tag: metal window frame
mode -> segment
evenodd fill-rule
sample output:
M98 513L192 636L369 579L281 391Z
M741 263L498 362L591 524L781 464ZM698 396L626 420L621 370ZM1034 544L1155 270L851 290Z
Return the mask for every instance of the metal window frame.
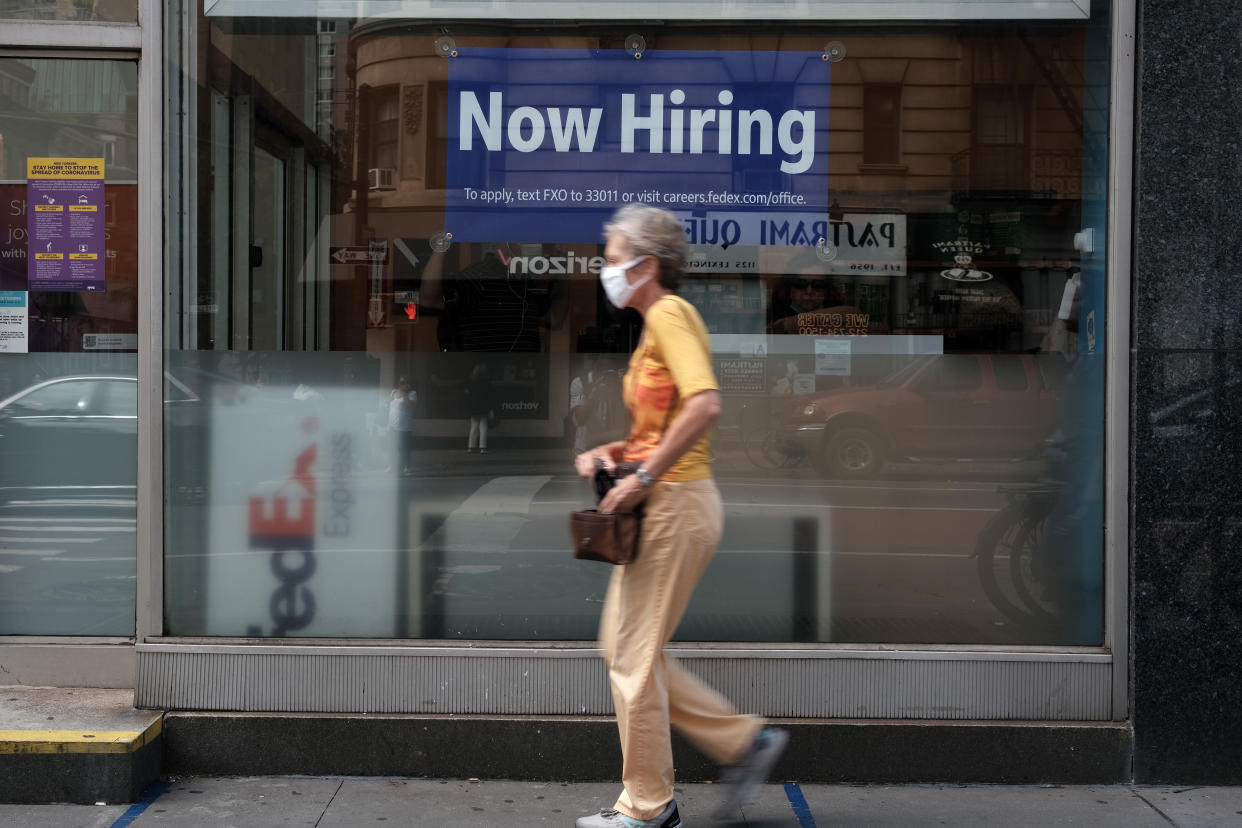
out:
M1105 643L1113 657L1112 696L1113 720L1129 719L1131 710L1130 688L1132 640L1130 620L1130 560L1132 529L1130 515L1130 419L1133 227L1136 114L1136 59L1138 0L1113 0L1111 27L1107 241L1107 327L1106 331L1105 448Z
M571 15L576 19L615 20L630 17L671 20L699 20L707 18L746 21L779 19L795 21L813 18L844 20L976 20L1089 19L1091 0L867 0L804 0L775 4L761 0L738 0L725 4L709 0L627 3L602 0L585 4L569 0L493 0L481 3L476 0L205 0L204 13L211 17L249 16L254 17L381 17L385 18L555 20Z
M139 134L152 137L141 156L139 170L139 350L138 383L139 403L136 637L138 642L163 633L164 482L163 477L163 384L165 297L164 282L168 267L168 227L165 217L165 179L170 174L163 149L165 139L171 134L164 104L164 4L159 0L139 0L142 49L139 89Z
M137 52L143 47L144 6L150 5L150 0L140 0L138 23L49 21L25 20L2 20L3 36L9 45L19 45L24 49L83 50L96 53L103 51L124 50Z

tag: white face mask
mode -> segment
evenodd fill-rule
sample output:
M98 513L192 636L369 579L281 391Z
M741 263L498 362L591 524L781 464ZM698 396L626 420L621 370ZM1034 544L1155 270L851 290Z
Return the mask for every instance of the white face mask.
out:
M633 284L629 284L625 272L647 257L640 256L622 265L606 266L600 270L600 279L607 297L612 304L619 308L625 308L636 290L651 279L650 275Z

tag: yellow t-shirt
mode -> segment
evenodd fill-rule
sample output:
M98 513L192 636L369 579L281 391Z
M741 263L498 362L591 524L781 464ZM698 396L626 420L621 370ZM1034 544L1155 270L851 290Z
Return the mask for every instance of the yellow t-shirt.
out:
M630 361L624 380L624 399L631 416L632 424L623 459L630 462L646 460L653 452L665 429L681 412L687 399L700 392L719 389L712 367L709 336L701 317L692 305L684 299L670 294L658 300L648 309L642 338ZM700 480L711 477L709 437L705 434L661 478L673 482ZM671 418L668 410L676 400Z

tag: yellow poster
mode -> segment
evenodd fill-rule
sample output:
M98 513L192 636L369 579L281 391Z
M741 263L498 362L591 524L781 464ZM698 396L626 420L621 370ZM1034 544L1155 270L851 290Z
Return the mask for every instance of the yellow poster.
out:
M83 180L104 180L105 158L27 157L27 179Z

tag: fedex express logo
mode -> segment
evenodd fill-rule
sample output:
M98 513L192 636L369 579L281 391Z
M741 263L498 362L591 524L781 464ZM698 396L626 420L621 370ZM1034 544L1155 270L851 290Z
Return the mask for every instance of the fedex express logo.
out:
M315 572L316 482L312 472L317 456L317 444L313 439L319 427L318 418L306 418L301 431L311 437L311 442L297 454L290 478L269 497L251 496L248 503L249 547L271 550L270 567L278 582L269 602L269 611L273 625L271 635L279 637L308 626L315 616L315 595L306 585Z
M316 598L309 585L318 565L316 554L317 537L347 537L353 533L355 497L350 483L353 463L353 437L347 433L332 433L328 442L331 454L325 497L326 514L320 514L316 468L320 423L316 416L302 420L301 431L307 442L296 454L289 477L269 495L253 495L248 500L248 536L250 549L271 551L270 568L277 582L267 605L272 626L270 635L280 637L306 628L315 620ZM250 627L251 634L262 634L258 628Z

